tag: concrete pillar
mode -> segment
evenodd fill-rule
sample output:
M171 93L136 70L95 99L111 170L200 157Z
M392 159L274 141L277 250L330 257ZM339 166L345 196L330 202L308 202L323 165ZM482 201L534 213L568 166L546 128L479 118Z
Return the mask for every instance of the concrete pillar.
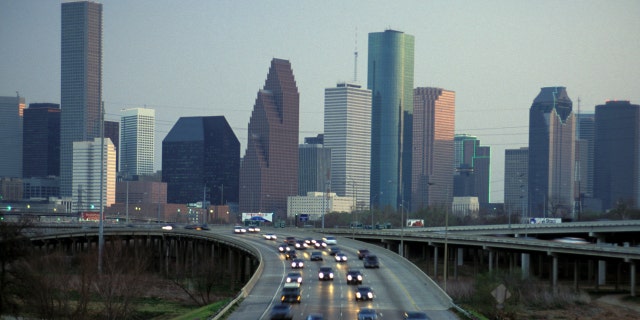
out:
M636 283L636 270L635 263L634 261L630 261L630 295L633 297L637 296L636 295L635 287Z
M433 272L434 279L437 279L438 277L438 247L436 246L434 246L434 274Z
M605 285L606 283L606 261L602 260L599 260L598 263L598 285Z
M493 251L489 250L489 272L492 272L493 270L493 259L494 255Z
M531 258L529 253L522 253L521 256L521 267L522 279L526 279L530 277L530 260Z
M574 290L577 292L579 289L579 260L576 258L574 262L574 276Z
M551 275L552 281L551 279L552 284L552 288L554 293L557 293L558 267L558 256L554 254L552 254L552 266Z
M456 254L457 261L457 265L459 266L463 266L464 262L464 249L462 248L458 248L457 251L457 256Z

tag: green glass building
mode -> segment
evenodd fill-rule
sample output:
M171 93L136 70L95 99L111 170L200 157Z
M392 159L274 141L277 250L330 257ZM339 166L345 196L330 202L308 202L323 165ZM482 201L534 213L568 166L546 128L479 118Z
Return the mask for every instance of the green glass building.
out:
M413 102L414 60L414 36L393 30L385 30L384 32L370 33L368 40L368 88L372 93L371 190L371 206L380 208L389 207L397 210L402 204L403 210L408 211L411 200L411 173Z

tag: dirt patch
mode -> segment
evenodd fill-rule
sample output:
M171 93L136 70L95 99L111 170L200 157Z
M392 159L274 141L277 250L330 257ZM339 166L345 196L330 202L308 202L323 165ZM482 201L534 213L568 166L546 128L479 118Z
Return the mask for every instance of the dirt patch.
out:
M540 310L526 310L516 315L514 319L536 319L555 320L557 319L578 320L614 319L619 320L633 320L640 319L640 305L634 302L624 301L625 295L606 295L593 300L586 304L578 305L580 304L572 305L564 309Z

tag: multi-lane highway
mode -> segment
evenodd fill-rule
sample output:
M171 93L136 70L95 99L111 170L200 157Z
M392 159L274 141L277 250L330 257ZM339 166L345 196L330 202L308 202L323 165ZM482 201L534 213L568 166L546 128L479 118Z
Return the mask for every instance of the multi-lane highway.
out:
M327 250L322 250L324 261L309 261L310 253L316 249L297 250L298 256L304 259L305 265L303 269L292 270L301 272L304 278L301 287L301 303L292 305L293 319L305 319L310 314L322 314L325 319L357 319L357 313L362 308L372 308L378 311L378 319L401 319L404 311L424 311L433 319L458 319L455 315L448 310L451 306L451 302L429 278L412 264L391 251L378 247L349 239L338 237L338 245L347 255L349 260L345 263L337 263ZM283 229L282 233L277 233L278 240L265 240L261 234L255 233L236 235L238 240L249 243L259 249L264 266L263 273L251 292L240 304L228 319L269 319L271 307L280 303L280 295L287 273L292 271L290 264L276 248L286 236L295 236L300 239L306 237L321 239L323 235L315 233L299 233ZM363 285L371 287L376 295L373 301L355 301L355 290L357 286L346 283L346 272L351 268L360 269L364 275ZM380 269L366 269L356 255L357 249L366 248L379 257ZM320 266L329 266L333 268L335 276L333 281L318 281L318 271Z

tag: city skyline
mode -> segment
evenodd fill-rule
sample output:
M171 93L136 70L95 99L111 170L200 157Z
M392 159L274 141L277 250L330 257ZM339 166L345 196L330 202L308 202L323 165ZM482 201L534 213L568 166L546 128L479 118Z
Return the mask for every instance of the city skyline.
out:
M264 78L264 67L273 56L291 60L300 93L300 139L322 132L323 91L338 81L352 81L354 76L354 48L358 48L358 83L366 84L367 34L389 28L415 35L415 87L426 86L446 88L456 92L456 133L474 134L492 149L492 201L501 202L503 194L504 149L526 148L528 137L528 110L539 87L564 86L571 93L575 111L590 112L609 99L640 101L640 67L635 57L640 47L634 36L640 29L638 1L530 2L418 2L402 1L392 4L383 1L364 4L335 2L311 3L254 4L194 2L187 6L180 3L108 1L103 4L103 96L108 120L120 119L121 108L148 106L157 110L156 155L160 151L159 144L180 116L224 115L241 141L241 151L246 149L247 124L255 95ZM60 103L60 2L13 1L0 3L0 41L13 44L0 47L0 95L11 96L18 90L28 103L43 102ZM157 155L156 167L162 161ZM493 119L510 119L498 122Z

